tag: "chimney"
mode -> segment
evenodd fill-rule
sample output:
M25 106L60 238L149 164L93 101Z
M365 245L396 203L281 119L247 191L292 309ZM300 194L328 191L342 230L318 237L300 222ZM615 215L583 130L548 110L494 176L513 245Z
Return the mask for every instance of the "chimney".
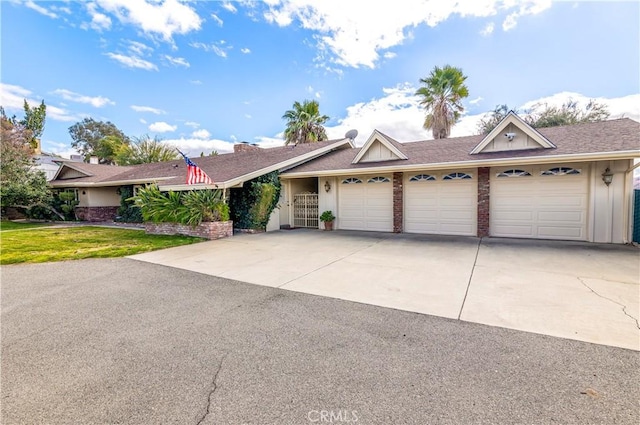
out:
M242 143L235 144L234 147L234 153L238 153L250 151L262 149L260 147L255 144L250 144L247 142L240 142Z
M91 156L90 159L89 163L92 164L99 164L99 160L97 156Z

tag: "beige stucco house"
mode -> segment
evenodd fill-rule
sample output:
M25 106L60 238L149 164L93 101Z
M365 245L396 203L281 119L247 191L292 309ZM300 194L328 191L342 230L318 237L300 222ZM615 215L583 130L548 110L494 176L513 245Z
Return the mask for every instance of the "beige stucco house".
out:
M640 123L627 119L622 119L534 130L514 113L510 113L490 134L437 140L428 140L402 143L378 131L374 131L362 147L357 149L349 139L328 141L315 144L265 149L241 145L236 153L195 160L222 189L231 189L256 176L275 170L280 170L283 187L279 207L272 215L268 229L287 227L323 228L317 217L322 211L331 210L337 218L333 228L367 231L571 240L613 243L628 243L632 233L632 204L634 160L640 159ZM183 163L174 162L133 167L98 180L92 177L66 178L71 171L61 170L51 186L83 190L80 207L94 208L93 199L106 204L118 185L157 181L163 190L182 190L194 188L182 184L186 172Z

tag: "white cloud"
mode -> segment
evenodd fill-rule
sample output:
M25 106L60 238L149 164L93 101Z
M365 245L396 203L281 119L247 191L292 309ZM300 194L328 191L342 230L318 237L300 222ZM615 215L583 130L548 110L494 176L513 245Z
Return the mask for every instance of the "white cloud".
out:
M151 124L148 127L151 132L159 133L172 132L176 130L178 126L167 124L169 123L163 122L155 122Z
M226 141L218 139L210 139L188 138L180 137L182 138L164 140L164 142L177 147L188 156L196 157L202 152L208 154L214 150L221 154L233 152L233 142Z
M147 121L145 119L141 118L140 117L139 122L146 125L147 123Z
M52 93L61 97L66 100L74 102L89 104L97 108L100 108L107 105L114 105L116 103L105 97L99 96L93 97L79 94L66 89L55 89Z
M483 100L483 97L477 97L477 98L470 100L468 103L472 105L478 104L479 102Z
M203 84L202 81L198 80L190 80L189 82L194 85L201 85Z
M151 47L141 42L132 40L128 40L128 50L133 54L139 56L144 56L151 53L154 50Z
M219 56L223 58L227 58L227 51L230 47L225 48L224 46L226 42L223 40L209 44L200 42L196 42L190 43L190 46L196 48L204 50L208 52L212 52Z
M250 52L252 51L248 48L241 48L241 53L246 54L252 53Z
M92 19L90 23L83 23L80 28L86 29L90 28L95 30L99 32L110 29L112 24L111 18L104 14L97 11L97 7L95 3L87 3L86 6L88 12Z
M186 121L184 124L184 125L195 129L196 127L197 129L200 125L199 123L191 121Z
M27 7L41 14L54 19L58 18L57 14L37 4L33 1L32 0L28 0L23 4Z
M223 20L218 17L217 15L213 14L211 14L211 17L214 22L219 26L222 27L223 25Z
M162 114L166 114L166 111L156 108L148 106L130 105L131 109L137 112L149 112L158 115Z
M244 114L244 117L248 119L250 119L253 117L249 114Z
M207 139L212 135L205 129L201 129L197 130L192 133L192 137L199 139Z
M140 58L136 56L128 56L111 52L105 54L106 55L122 64L126 67L131 68L135 68L147 70L158 70L156 65L146 60Z
M223 1L221 5L223 8L232 13L236 13L237 11L236 7L229 1Z
M489 22L480 32L480 34L483 36L487 36L493 33L495 26L493 22Z
M424 110L419 104L418 99L414 94L416 88L407 83L391 88L383 88L383 96L353 105L347 108L346 116L338 121L338 125L325 127L329 138L342 138L349 129L357 129L359 133L355 143L362 146L373 130L377 129L402 142L432 139L431 131L425 130L422 126L425 114ZM627 117L640 122L640 94L614 98L593 98L598 102L607 105L612 118ZM520 106L518 110L523 111L539 103L559 106L571 99L585 106L592 98L577 93L563 92L549 96L529 101ZM479 121L484 117L486 112L472 115L464 115L452 129L451 137L458 137L476 134ZM274 145L276 140L282 141L282 133L275 138L259 138Z
M23 111L24 99L33 107L37 106L41 103L42 99L38 100L35 99L31 91L20 86L2 83L0 83L0 104L4 107L6 111L16 112ZM82 120L81 116L73 114L62 108L47 104L47 108L46 111L47 117L57 121L69 122Z
M513 21L520 17L539 13L551 6L551 0L532 0L525 2L516 2L512 0L464 0L456 1L404 0L401 6L393 2L368 2L364 5L358 1L275 0L265 3L266 7L264 17L267 21L284 27L296 22L305 29L313 31L318 50L318 61L326 67L332 64L348 67L363 67L375 68L380 53L392 47L402 44L410 35L411 29L421 25L436 26L453 15L464 17L486 17L517 8Z
M185 59L181 57L173 57L169 55L164 55L164 58L171 64L175 66L182 66L188 68L190 67L190 63Z
M514 3L514 7L516 4L520 7L518 10L509 14L503 22L502 27L504 31L508 31L516 27L518 18L528 15L536 15L551 7L552 0L538 0L534 1L525 1Z
M101 8L117 17L120 22L131 24L139 28L145 33L152 36L158 36L164 41L173 43L174 34L184 35L192 31L200 31L202 20L192 7L177 0L166 0L162 2L139 0L95 0Z
M383 56L386 59L391 59L396 57L398 55L394 52L385 52Z

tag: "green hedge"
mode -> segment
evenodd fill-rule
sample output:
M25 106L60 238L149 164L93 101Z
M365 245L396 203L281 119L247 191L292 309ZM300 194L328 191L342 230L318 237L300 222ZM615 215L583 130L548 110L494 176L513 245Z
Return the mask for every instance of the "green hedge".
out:
M242 229L265 230L270 216L280 197L281 185L278 172L276 171L259 177L253 180L244 183L242 189L232 189L230 198L231 218L234 222L234 227Z

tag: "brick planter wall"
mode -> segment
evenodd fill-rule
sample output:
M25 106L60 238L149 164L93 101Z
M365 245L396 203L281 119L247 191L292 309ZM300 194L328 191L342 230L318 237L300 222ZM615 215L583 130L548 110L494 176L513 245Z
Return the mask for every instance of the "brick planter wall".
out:
M233 221L225 221L223 222L206 222L194 227L187 225L172 223L145 223L145 233L150 234L173 235L177 234L200 237L212 240L233 236Z
M477 215L477 237L486 237L490 235L490 167L478 167L478 192Z
M403 173L399 172L395 172L393 175L393 233L403 233Z
M110 207L75 207L75 213L79 220L84 221L94 222L107 221L113 221L117 215L117 211L119 207L116 206Z

